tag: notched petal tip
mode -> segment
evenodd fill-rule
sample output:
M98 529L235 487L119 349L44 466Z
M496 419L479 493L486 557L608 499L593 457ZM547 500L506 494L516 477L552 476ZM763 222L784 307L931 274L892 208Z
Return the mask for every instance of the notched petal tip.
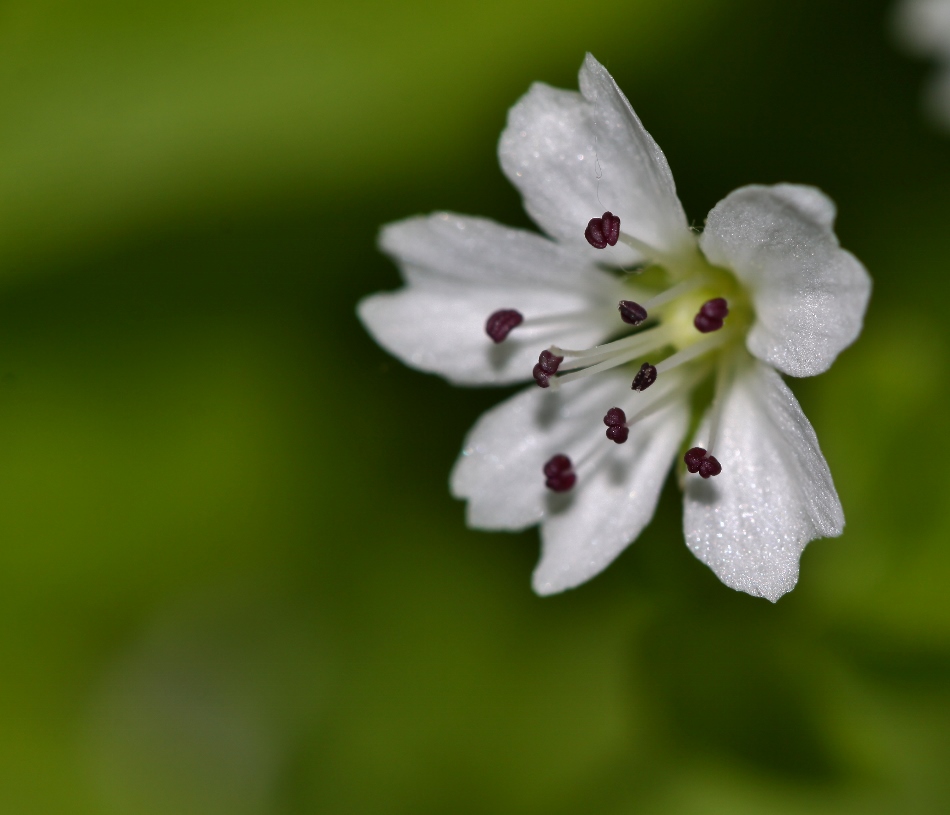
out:
M783 199L814 221L830 230L833 228L837 213L837 207L832 199L817 187L809 185L786 183L779 183L767 188L777 197Z
M542 553L532 581L538 594L550 594L578 586L605 570L638 536L653 516L660 493L688 425L688 406L685 399L674 399L650 415L644 417L629 428L628 445L604 444L603 456L596 467L584 471L566 512L554 504L542 522ZM614 397L625 396L625 376L619 373L614 377L617 387ZM603 423L619 421L619 413L609 411Z
M710 263L730 269L750 289L757 317L746 338L749 352L787 374L800 377L816 375L828 369L839 353L852 343L860 333L871 290L871 279L863 265L849 252L841 248L832 229L835 205L816 188L785 184L772 187L754 185L737 189L716 205L710 213L699 244Z
M788 387L774 370L740 352L736 356L734 377L724 396L716 445L723 471L714 479L687 478L684 495L684 534L688 547L726 586L774 601L797 585L800 555L811 540L840 535L845 519L828 467L811 426ZM709 435L709 415L695 436L697 446Z
M647 244L672 255L686 249L694 251L695 241L676 193L670 168L662 151L643 126L615 81L601 64L588 54L579 71L580 94L536 83L510 110L506 127L499 142L498 155L505 174L522 194L526 210L544 231L567 246L578 247L596 263L604 260L584 237L584 230L600 201L624 219L625 230ZM643 261L642 255L620 241L610 252L610 262L625 267Z

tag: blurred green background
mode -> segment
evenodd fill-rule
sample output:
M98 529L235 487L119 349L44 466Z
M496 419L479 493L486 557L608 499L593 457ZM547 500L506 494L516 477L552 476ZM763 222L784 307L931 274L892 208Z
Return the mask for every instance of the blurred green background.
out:
M893 42L890 4L876 0L631 0L620 5L464 0L450 4L273 0L269 3L4 0L0 19L0 813L133 815L348 813L941 813L950 808L950 539L947 411L950 143L920 115L919 94L932 67L903 55ZM396 269L374 249L378 224L442 207L530 226L494 155L508 107L537 79L571 89L585 49L605 61L668 156L687 211L697 224L723 195L746 182L818 184L839 203L838 236L871 270L876 287L864 334L825 377L792 383L822 441L849 520L844 537L808 548L798 589L775 605L727 590L683 545L678 491L669 483L651 529L602 576L574 592L541 601L528 589L538 536L469 532L446 479L468 426L506 393L458 389L405 368L371 343L353 314L360 296L399 284Z

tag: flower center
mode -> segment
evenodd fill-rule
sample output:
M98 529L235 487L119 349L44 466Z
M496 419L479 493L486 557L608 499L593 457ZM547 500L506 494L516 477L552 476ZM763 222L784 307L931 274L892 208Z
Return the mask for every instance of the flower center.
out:
M675 399L686 399L690 391L718 370L707 448L691 448L683 457L688 471L709 479L723 470L713 453L718 427L724 365L714 365L744 334L752 319L751 302L733 274L709 264L696 246L675 254L665 253L622 231L620 218L609 211L589 222L584 234L591 247L608 250L619 242L634 249L647 260L644 268L626 279L636 281L636 299L620 299L610 334L632 326L633 332L600 346L575 350L554 345L541 351L532 373L538 387L555 388L621 366L631 366L631 390L639 394L676 373L671 387L664 388L645 410L632 404L632 414L617 406L609 408L603 418L608 439L619 445L627 442L632 424ZM502 342L519 325L589 323L604 319L604 311L596 309L573 313L525 318L518 310L506 308L494 312L486 322L486 332L495 343ZM572 489L593 455L582 456L575 464L564 452L558 452L544 466L545 485L556 493Z

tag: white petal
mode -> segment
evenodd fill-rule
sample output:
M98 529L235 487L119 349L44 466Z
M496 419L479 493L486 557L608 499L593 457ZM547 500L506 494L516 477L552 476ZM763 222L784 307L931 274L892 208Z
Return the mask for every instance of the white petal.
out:
M559 288L578 294L596 294L612 286L612 278L592 264L586 254L571 250L537 234L504 226L488 219L441 212L415 217L384 226L380 236L379 246L402 267L412 267L425 270L444 279L482 287L530 287Z
M616 445L603 438L601 443L610 445L594 468L579 469L577 485L560 510L549 515L542 524L542 556L533 576L533 587L538 594L547 595L577 586L605 569L640 533L653 517L661 489L687 429L689 413L685 399L681 398L671 402L658 412L633 425L627 443Z
M872 284L866 270L854 256L841 248L831 226L834 214L833 204L814 188L781 185L777 187L747 186L733 192L711 210L700 244L710 262L731 269L751 290L757 318L747 338L747 347L755 355L788 374L801 377L815 375L828 369L838 354L859 336Z
M843 513L827 464L820 450L815 433L790 390L775 371L740 352L735 362L734 379L725 394L714 454L722 465L722 473L705 481L697 475L687 475L684 512L684 532L688 546L727 586L774 601L792 589L797 582L799 557L806 544L815 538L839 536L844 526ZM694 446L706 447L709 421L708 415L696 436Z
M453 496L468 500L467 519L470 526L486 529L519 530L539 522L563 502L544 486L543 466L555 454L564 453L577 463L584 451L596 444L613 445L604 435L603 417L609 408L630 397L631 374L625 370L608 372L565 385L557 391L532 386L495 407L480 418L468 435L461 455L453 470L450 480Z
M590 219L608 210L621 218L621 230L669 254L692 250L693 242L667 160L605 68L588 54L578 76L582 95L536 83L511 110L498 148L502 169L521 192L528 213L549 234L568 245L577 246L599 260L622 264L631 263L635 256L622 245L598 251L588 246L583 233Z
M564 248L541 236L501 226L490 221L441 213L407 220L384 228L380 245L398 261L408 285L400 291L369 296L358 305L359 317L379 344L414 368L441 374L456 384L504 384L528 380L541 350L556 342L566 347L585 347L601 342L618 323L611 316L620 297L620 283ZM494 343L484 332L488 315L501 308L515 308L528 318L574 313L603 308L605 312L561 323L519 327L501 344Z
M576 296L556 291L547 292L528 289L503 288L482 290L459 285L413 283L398 291L372 295L359 302L358 314L368 331L381 346L413 368L441 375L458 385L509 384L530 380L540 352L554 343L567 347L588 347L602 343L611 327L609 317L574 322L562 325L519 326L503 342L497 345L485 334L485 322L489 315L500 308L516 308L527 318L572 312L590 307L590 303Z
M806 185L781 183L768 187L773 196L780 198L798 209L820 225L832 231L837 213L837 208L833 201L818 188Z

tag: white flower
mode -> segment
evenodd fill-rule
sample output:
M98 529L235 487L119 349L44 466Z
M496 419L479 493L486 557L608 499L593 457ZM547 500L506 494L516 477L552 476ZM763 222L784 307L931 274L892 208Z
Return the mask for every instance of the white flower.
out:
M935 120L945 128L950 128L950 0L905 0L897 8L896 24L899 36L908 47L922 55L934 57L940 64L940 70L927 89L925 97L926 106Z
M684 528L687 545L728 586L775 601L797 583L799 554L811 539L841 534L844 516L828 468L807 418L777 372L804 377L822 373L859 333L870 290L868 273L833 235L834 205L818 189L787 184L743 187L715 205L699 238L688 226L667 161L605 68L589 54L579 73L580 94L537 84L511 109L498 151L503 169L522 194L528 212L551 238L503 227L490 221L443 213L386 226L380 244L401 266L407 285L397 292L372 295L360 303L359 316L379 343L413 367L441 374L457 384L505 384L529 379L533 368L537 383L485 414L471 431L450 480L454 495L468 500L468 523L482 529L519 530L540 523L543 547L532 585L544 595L576 586L603 570L649 523L669 468L682 452L694 401L709 380L715 395L686 452Z

